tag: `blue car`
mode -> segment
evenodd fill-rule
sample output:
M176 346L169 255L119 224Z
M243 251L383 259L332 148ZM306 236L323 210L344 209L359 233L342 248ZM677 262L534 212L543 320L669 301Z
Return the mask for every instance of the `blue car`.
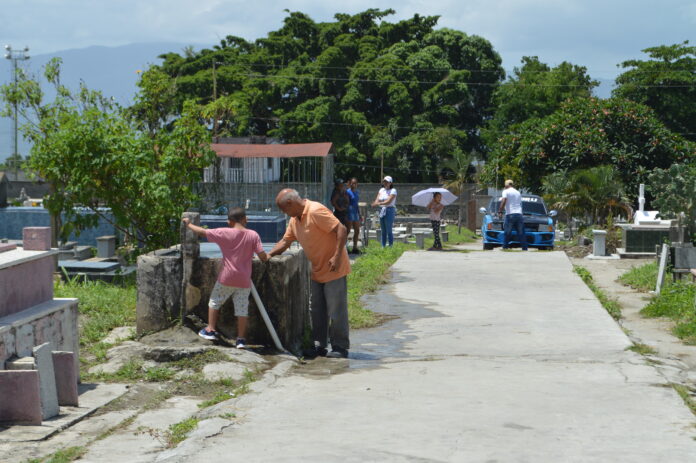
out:
M547 211L544 201L540 196L523 194L522 201L525 234L528 247L533 247L543 250L552 250L554 246L555 226L553 218L557 215L555 210ZM483 239L483 250L490 250L496 247L503 246L504 242L503 217L496 215L500 205L500 198L490 200L488 208L481 207L480 211L484 216L481 228ZM519 247L520 243L517 233L513 229L510 247Z

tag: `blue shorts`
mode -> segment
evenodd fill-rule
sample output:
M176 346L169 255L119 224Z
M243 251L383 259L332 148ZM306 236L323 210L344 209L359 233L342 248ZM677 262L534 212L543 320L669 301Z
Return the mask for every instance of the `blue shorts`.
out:
M350 222L359 222L360 220L359 210L351 208L348 209L348 213L347 220Z

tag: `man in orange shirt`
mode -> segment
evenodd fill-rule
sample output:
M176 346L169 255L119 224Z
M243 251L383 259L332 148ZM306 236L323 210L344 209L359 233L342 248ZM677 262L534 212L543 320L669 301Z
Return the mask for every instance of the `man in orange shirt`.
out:
M312 329L315 346L310 354L335 358L348 358L349 335L346 276L351 272L350 263L346 248L347 232L333 213L320 203L301 198L296 190L284 189L277 195L276 202L281 211L291 217L285 235L267 255L272 256L282 254L294 240L299 242L312 265L311 288ZM332 348L332 352L327 352L327 332Z

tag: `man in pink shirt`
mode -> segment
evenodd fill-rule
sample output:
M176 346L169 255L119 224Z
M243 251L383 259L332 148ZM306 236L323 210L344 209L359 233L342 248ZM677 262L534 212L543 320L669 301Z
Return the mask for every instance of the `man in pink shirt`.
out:
M205 339L212 340L218 339L216 328L220 308L232 296L237 321L237 333L236 348L245 348L246 329L248 318L248 309L251 286L252 260L255 252L263 263L269 258L263 249L260 238L257 232L246 228L247 218L243 208L232 208L228 214L228 220L229 228L207 229L191 224L188 218L181 219L185 225L199 236L204 237L210 242L217 243L223 254L222 268L220 272L209 301L208 326L202 329L198 335Z

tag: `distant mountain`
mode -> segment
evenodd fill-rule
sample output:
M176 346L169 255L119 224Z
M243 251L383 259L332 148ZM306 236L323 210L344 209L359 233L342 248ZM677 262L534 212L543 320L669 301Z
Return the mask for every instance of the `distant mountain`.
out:
M136 71L146 69L151 64L160 64L158 56L168 52L181 52L184 47L191 44L162 42L164 43L141 43L115 47L94 46L81 49L73 49L47 54L33 56L30 49L30 60L22 64L27 64L32 73L39 74L46 63L54 57L60 57L63 61L61 81L71 88L76 88L82 80L91 89L100 90L107 96L113 97L120 103L126 105L132 103L138 76ZM0 117L0 161L4 160L12 151L11 140L12 120ZM0 83L6 83L12 80L11 61L4 59L0 59ZM26 155L29 151L29 147L20 137L19 154Z

